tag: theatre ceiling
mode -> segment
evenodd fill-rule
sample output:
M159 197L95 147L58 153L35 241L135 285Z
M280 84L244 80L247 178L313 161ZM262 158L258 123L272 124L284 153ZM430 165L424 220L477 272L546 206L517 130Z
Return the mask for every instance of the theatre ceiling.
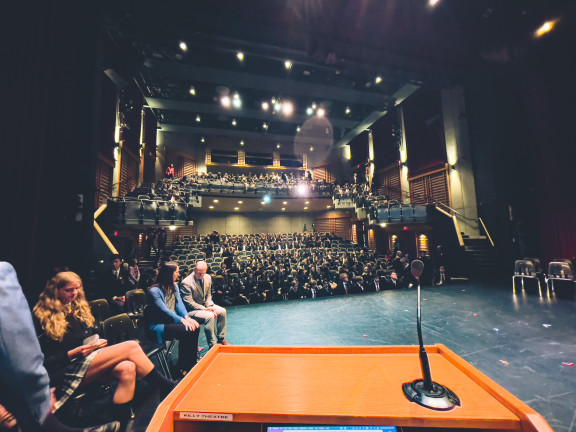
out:
M280 0L144 1L120 2L106 12L106 30L115 49L104 60L106 72L119 86L135 80L163 131L187 134L194 140L224 139L260 144L263 149L297 141L305 146L343 146L420 87L446 87L480 75L516 65L535 42L532 34L545 20L564 15L567 2L556 0L430 0Z

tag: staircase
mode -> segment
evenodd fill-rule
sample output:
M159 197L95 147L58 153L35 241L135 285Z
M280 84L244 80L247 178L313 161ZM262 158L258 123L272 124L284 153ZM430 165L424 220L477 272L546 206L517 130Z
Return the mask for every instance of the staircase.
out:
M479 237L470 237L462 233L462 237L464 241L464 247L470 267L471 276L481 279L489 279L497 276L500 272L500 268L495 249L487 238L483 236Z

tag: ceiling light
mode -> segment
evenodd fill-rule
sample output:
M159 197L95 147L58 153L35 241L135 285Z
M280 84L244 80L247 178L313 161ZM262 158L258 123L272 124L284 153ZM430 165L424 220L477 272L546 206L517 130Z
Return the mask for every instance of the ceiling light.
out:
M191 87L190 88L189 93L192 95L196 95L196 91L194 86L193 86Z
M319 117L324 117L325 114L325 110L323 108L319 108L317 111L318 118Z
M262 102L261 106L264 111L267 111L269 109L269 105L268 102L264 101L265 102Z
M292 67L292 62L290 60L286 60L284 63L284 65L285 69L290 70Z
M276 148L279 149L281 148L281 145L278 143L277 142Z
M313 110L314 108L314 111L317 107L316 103L314 101L311 106Z
M306 110L307 115L312 115L313 113L313 108L309 107Z
M236 126L237 124L236 119L233 119L232 122L232 126Z
M314 151L314 147L312 145L309 149L309 151L312 151L310 152Z
M264 130L267 130L268 129L268 125L265 121L262 126Z
M197 121L195 122L201 122L201 118L200 115L197 115L195 120Z
M240 140L240 146L244 146L244 140Z
M428 5L430 6L428 7L433 7L437 5L438 4L440 0L429 0Z
M375 79L375 83L378 84L382 82L382 78L379 76L378 75Z
M282 113L286 116L290 116L292 115L294 110L294 106L292 102L289 101L285 101L282 105Z
M169 228L169 230L173 231L176 230L176 226L172 225L170 225Z
M234 210L239 210L239 207L234 207Z
M273 105L276 104L277 99L273 97L272 99L271 97L271 102Z
M279 112L282 108L283 104L279 101L278 100L275 104L274 102L274 110L275 112Z
M350 107L347 106L345 112L347 113L345 114L350 114L351 110L350 111Z
M201 142L204 143L205 141L205 137L201 137Z
M214 206L209 206L209 209L214 209Z
M550 20L552 21L547 21L540 27L535 31L535 35L536 37L540 37L551 31L554 27L557 21L558 20Z
M242 201L238 201L238 204L242 204L244 202Z
M243 61L244 59L244 54L241 52L237 52L236 56L239 61Z
M179 46L180 50L184 52L187 52L188 48L186 42L182 41L180 41Z
M299 132L301 132L301 127L299 126L298 125L296 131Z
M220 102L223 108L230 108L231 104L231 100L229 96L227 95L225 95L220 98Z
M241 108L242 102L237 92L235 92L233 96L233 100L232 103L234 107L234 108L238 109Z
M214 199L213 201L214 203L218 203L220 201L218 199Z

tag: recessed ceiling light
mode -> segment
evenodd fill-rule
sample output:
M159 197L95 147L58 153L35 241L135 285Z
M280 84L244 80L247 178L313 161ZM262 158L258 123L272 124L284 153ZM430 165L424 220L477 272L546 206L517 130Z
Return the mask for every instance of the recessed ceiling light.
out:
M244 146L244 140L240 140L240 146Z
M281 144L277 143L276 148L279 149L281 148Z
M428 7L433 7L437 5L438 4L440 0L429 0L428 5L430 6Z
M325 110L323 108L319 108L317 111L318 118L319 117L324 117L325 114Z
M263 129L267 130L268 129L268 125L265 121L262 126Z
M279 112L282 108L283 104L279 101L277 101L274 105L274 110L275 112Z
M218 199L214 199L213 201L214 203L218 203L220 201Z
M236 119L233 119L232 122L232 126L236 126L237 124Z
M316 103L314 101L311 106L313 110L314 108L314 111L317 107Z
M309 149L310 152L314 151L314 147L312 145Z
M309 107L306 110L307 115L312 115L313 113L313 108Z
M236 91L233 96L233 100L232 103L234 107L234 108L238 109L241 108L242 104L242 102L238 93Z
M236 57L237 57L239 61L243 61L244 59L244 54L241 52L237 52Z
M197 115L195 120L197 121L195 122L201 122L201 117L198 115Z
M293 103L289 101L285 101L282 105L282 113L286 116L290 116L292 115L294 111L294 107Z
M285 69L290 70L292 67L292 62L290 60L286 60L284 63L284 65Z
M379 76L378 75L375 79L375 83L378 84L382 82L382 78Z
M205 137L201 137L201 142L204 143L205 141Z
M231 106L231 100L229 96L230 95L225 95L220 98L220 102L223 108L230 108Z
M350 111L350 107L347 106L345 112L347 113L345 114L350 114L351 110Z
M180 41L179 46L180 50L184 52L187 52L188 48L186 42L182 41Z
M297 126L297 129L296 129L298 133L301 132L301 127L299 126Z
M265 102L262 102L261 106L264 111L267 111L269 109L269 105L267 101L263 101Z
M189 93L192 95L196 95L196 91L194 86L193 86L191 87L190 88Z

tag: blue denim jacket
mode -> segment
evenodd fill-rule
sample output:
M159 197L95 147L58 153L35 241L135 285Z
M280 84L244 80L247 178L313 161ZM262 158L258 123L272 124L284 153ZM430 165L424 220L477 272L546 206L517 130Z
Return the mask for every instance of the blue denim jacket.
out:
M26 424L30 430L43 422L50 409L50 398L49 377L43 365L44 358L35 332L31 313L12 265L6 262L0 262L0 399L3 403L14 415L26 431Z

